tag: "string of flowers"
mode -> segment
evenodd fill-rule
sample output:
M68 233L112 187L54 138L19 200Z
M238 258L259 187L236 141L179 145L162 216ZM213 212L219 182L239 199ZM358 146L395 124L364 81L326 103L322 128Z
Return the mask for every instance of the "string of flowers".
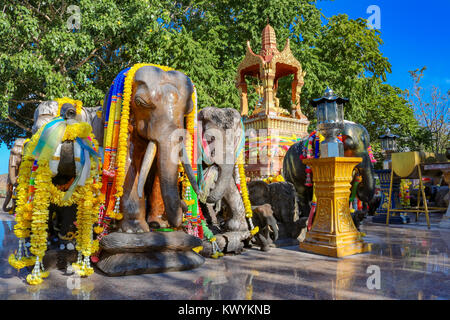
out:
M240 185L240 189L244 205L246 217L250 228L250 232L253 237L259 230L258 226L254 227L252 219L253 215L251 204L249 197L245 172L244 165L244 150L242 150L239 155L238 160L239 179Z
M59 206L70 206L77 203L77 218L78 232L76 233L77 247L79 251L79 256L84 255L84 260L81 264L77 264L81 276L88 275L94 271L89 264L89 256L98 249L98 241L92 240L92 226L96 219L98 208L98 199L100 184L98 171L99 163L96 158L90 161L90 175L83 186L77 185L71 197L65 199L66 193L52 183L52 172L49 163L52 153L42 153L35 157L34 152L39 143L43 131L48 125L56 122L51 122L39 130L24 148L24 154L19 173L18 182L18 197L17 201L15 234L19 239L19 250L10 256L8 261L15 268L19 269L35 264L32 273L27 276L27 282L34 285L42 283L43 279L48 276L48 272L44 271L42 260L47 249L48 236L47 232L49 215L49 204L53 203ZM96 152L98 148L98 144L93 136L90 136L92 128L83 124L79 125L66 125L63 133L62 141L73 140L82 144L87 143L87 148L91 148ZM25 246L25 240L30 237L30 251L34 256L29 256Z

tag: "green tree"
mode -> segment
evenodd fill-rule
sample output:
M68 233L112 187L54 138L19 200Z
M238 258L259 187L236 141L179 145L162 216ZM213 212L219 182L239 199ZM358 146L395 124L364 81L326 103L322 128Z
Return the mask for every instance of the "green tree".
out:
M401 94L401 90L384 83L391 67L386 57L380 52L381 38L379 31L367 29L364 19L351 20L345 14L326 18L316 6L316 1L304 0L224 0L220 1L190 0L175 1L169 0L114 0L44 1L0 1L0 35L3 40L0 44L0 110L4 120L0 124L0 139L9 145L18 136L29 135L33 110L40 101L66 96L82 100L85 106L91 107L99 104L115 76L122 69L139 62L147 62L171 66L188 74L197 86L200 107L211 106L239 108L239 96L235 84L236 68L245 55L246 40L250 40L253 49L259 51L262 31L268 20L276 32L280 50L288 37L291 42L291 49L307 73L301 99L303 111L314 122L314 110L307 104L310 100L321 96L328 85L340 95L351 99L345 110L346 118L361 123L367 127L374 142L387 125L398 135L411 136L417 135L417 122L410 107ZM67 12L69 4L78 5L81 19L79 29L68 29L67 25L73 12ZM283 107L290 108L288 103L290 92L288 81L280 82L279 95ZM256 101L253 94L250 104Z

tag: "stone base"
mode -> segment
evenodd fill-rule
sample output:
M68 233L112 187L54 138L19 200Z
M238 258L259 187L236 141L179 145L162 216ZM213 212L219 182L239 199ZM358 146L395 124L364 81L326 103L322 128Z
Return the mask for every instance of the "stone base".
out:
M102 238L100 245L102 249L99 262L95 265L108 276L118 276L156 273L194 269L202 265L206 260L191 249L202 246L202 240L181 231L174 232L152 232L135 234L129 233L114 232Z
M389 224L405 224L410 222L410 217L406 215L394 215L396 216L390 215L389 220ZM386 224L386 222L387 214L378 214L374 216L373 215L372 222L375 223L379 223Z
M120 276L146 274L158 273L176 271L190 270L199 267L205 262L205 258L193 251L165 251L161 252L133 253L121 253L110 255L101 255L100 261L95 265L108 276Z
M299 245L300 250L316 254L339 258L355 254L363 253L371 251L371 243L366 243L361 240L352 239L351 241L343 241L341 240L339 245L333 245L333 242L336 243L336 239L330 239L334 237L329 237L325 236L322 240L315 239L309 235L307 235L307 239ZM327 242L327 238L329 238Z

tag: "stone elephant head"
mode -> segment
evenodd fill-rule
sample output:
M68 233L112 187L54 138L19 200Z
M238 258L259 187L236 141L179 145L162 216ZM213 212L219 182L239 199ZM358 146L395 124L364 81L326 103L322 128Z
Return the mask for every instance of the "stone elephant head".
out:
M241 116L235 109L227 108L222 108L208 107L201 110L198 115L200 141L204 156L203 163L207 168L204 179L208 182L202 191L207 193L206 203L215 203L223 198L231 183L234 183L234 172L239 150L240 144L244 134L241 122Z
M167 226L178 227L182 224L184 204L181 200L178 188L178 167L182 154L186 155L184 143L179 143L185 140L185 116L193 110L192 94L194 89L192 81L183 73L176 71L164 71L157 67L145 66L137 69L132 82L132 92L130 104L130 111L128 145L128 154L125 166L125 180L123 188L124 192L121 201L121 210L124 214L124 218L121 222L120 229L125 232L149 232L149 226L156 228ZM192 169L186 160L182 162L193 187L197 191L197 187ZM148 210L147 223L145 220Z

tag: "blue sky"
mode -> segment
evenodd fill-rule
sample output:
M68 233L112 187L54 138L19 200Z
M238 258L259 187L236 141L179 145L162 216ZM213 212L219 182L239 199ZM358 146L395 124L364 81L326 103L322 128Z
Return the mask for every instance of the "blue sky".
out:
M336 14L344 13L354 20L359 17L367 19L372 14L367 12L367 8L371 5L376 5L380 8L381 18L381 37L384 43L381 49L383 53L389 60L392 66L392 73L388 75L387 82L402 89L410 88L412 84L408 71L427 66L422 82L424 89L429 90L433 84L437 86L444 92L450 89L450 27L449 23L450 5L450 0L431 0L427 1L419 0L343 0L329 1L325 0L318 3L318 7L322 9L325 16L330 17ZM9 152L5 145L0 145L0 174L7 173Z
M333 1L319 1L318 6L327 17L342 13L347 14L350 18L355 19L359 17L367 19L372 14L367 12L367 8L371 5L376 5L380 8L381 18L381 37L384 43L380 49L389 60L392 66L392 73L388 75L387 82L402 89L410 88L412 84L408 71L427 66L422 82L425 89L430 89L432 85L439 86L443 92L450 89L450 27L449 23L450 5L450 0L363 0L337 0Z

